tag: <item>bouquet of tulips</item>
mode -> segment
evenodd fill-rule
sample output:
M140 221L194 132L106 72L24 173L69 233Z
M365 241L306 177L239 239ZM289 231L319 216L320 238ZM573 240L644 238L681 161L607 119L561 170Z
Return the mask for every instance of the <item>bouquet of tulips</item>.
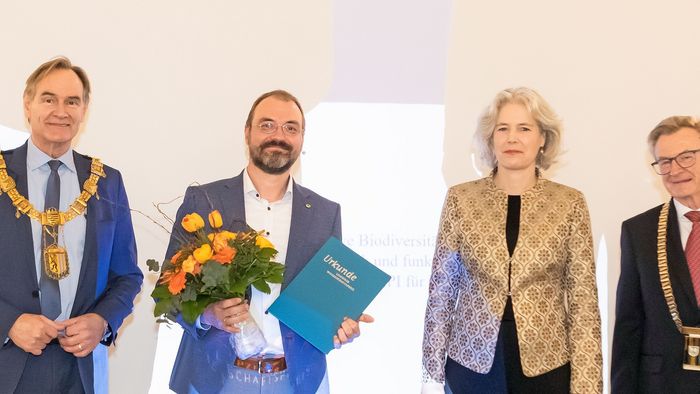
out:
M269 283L282 283L284 266L272 260L278 253L271 243L257 231L251 230L236 233L222 230L222 217L218 211L214 210L207 216L212 232L206 233L204 219L196 213L187 214L181 221L181 225L190 236L183 240L179 248L169 261L164 261L162 265L157 261L152 259L147 261L150 271L161 272L161 277L151 296L157 300L154 312L155 316L174 320L179 313L185 321L192 324L201 313L211 304L221 300L232 298L243 298L246 290L251 285L260 291L270 294Z

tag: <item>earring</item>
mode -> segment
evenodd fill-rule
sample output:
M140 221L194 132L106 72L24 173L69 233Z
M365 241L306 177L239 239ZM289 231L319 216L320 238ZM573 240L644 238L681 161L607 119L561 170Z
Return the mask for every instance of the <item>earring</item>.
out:
M539 149L539 153L542 154L544 154L544 146L541 146Z

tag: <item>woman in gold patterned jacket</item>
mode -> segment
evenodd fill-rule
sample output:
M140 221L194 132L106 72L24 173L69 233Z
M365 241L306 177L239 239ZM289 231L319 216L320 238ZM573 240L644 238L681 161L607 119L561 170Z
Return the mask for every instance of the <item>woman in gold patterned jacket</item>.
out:
M480 118L475 141L482 149L482 158L493 170L489 177L450 187L443 209L430 281L423 340L423 393L442 392L445 381L453 393L598 393L602 391L602 359L600 347L600 322L590 221L585 199L578 190L541 178L540 170L548 169L558 154L561 128L557 115L538 93L528 88L502 90Z

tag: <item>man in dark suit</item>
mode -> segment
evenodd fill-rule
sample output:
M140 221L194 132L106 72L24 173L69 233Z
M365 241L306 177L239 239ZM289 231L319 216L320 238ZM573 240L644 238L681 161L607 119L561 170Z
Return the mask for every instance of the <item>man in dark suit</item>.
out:
M170 258L175 252L184 233L179 224L184 216L195 211L204 217L215 208L221 212L225 229L233 231L245 230L247 225L256 230L263 230L279 252L276 260L285 264L283 285L271 285L272 292L268 295L251 288L248 302L238 299L225 300L211 306L191 326L180 319L184 332L170 381L170 388L179 393L217 393L221 392L244 393L312 393L328 391L325 355L265 311L278 295L295 277L313 255L330 236L341 237L340 206L297 184L291 177L291 168L302 149L305 124L302 108L297 99L286 91L277 90L264 94L256 100L251 109L245 127L245 136L251 160L242 173L235 177L188 189L178 215L166 256ZM239 331L237 324L249 318L253 317L263 332L267 345L259 355L245 360L238 358L229 341L230 334ZM337 348L360 334L357 320L346 319L334 338ZM359 321L372 322L371 316L361 315Z
M140 289L143 277L136 260L136 249L128 202L120 173L96 160L73 151L70 145L81 125L89 102L90 86L86 73L66 58L57 58L41 65L28 79L24 95L24 111L31 130L30 139L19 148L1 153L0 171L0 280L0 393L82 393L107 392L107 346L113 342L124 319L132 310L134 298Z
M700 164L696 158L700 148L700 123L692 117L673 116L664 120L649 133L648 141L656 161L652 164L672 198L670 202L629 219L623 223L621 237L621 272L617 290L616 319L613 341L611 375L612 393L700 393L700 370L683 369L686 352L680 326L700 327L700 254L695 253L700 245L700 222L697 229L692 219L699 220L693 212L700 209ZM661 287L668 278L667 292Z

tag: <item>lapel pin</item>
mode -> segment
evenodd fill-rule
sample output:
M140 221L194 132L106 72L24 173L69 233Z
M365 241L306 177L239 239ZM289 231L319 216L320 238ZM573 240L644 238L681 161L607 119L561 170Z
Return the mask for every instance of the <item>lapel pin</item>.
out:
M311 208L311 204L310 203L306 203L305 206L308 210L309 209Z

